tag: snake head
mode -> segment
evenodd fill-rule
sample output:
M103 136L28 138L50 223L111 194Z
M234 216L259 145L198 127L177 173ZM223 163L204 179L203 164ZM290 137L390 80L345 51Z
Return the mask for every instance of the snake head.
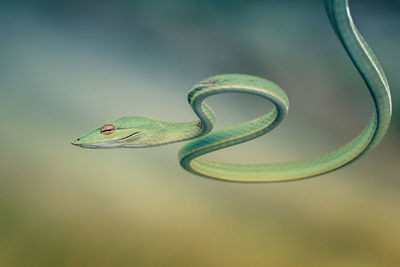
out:
M72 141L72 144L78 146L85 148L107 148L130 147L143 147L147 145L151 139L148 134L148 130L154 127L157 121L141 117L123 117L117 120L109 122L88 133L81 136Z

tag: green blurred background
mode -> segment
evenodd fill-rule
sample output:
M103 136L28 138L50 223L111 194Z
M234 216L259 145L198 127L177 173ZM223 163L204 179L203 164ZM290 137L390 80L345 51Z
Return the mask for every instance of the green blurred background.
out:
M135 115L170 121L192 121L196 118L186 101L187 92L193 84L206 77L222 73L245 73L264 77L280 85L288 94L292 105L287 120L270 134L248 143L215 153L208 157L235 162L269 162L301 159L327 152L347 142L361 130L368 120L371 107L368 91L335 37L326 17L322 1L156 0L128 1L44 1L1 1L0 6L0 148L0 266L314 266L398 266L400 262L400 183L399 175L400 133L399 85L400 6L398 1L351 1L354 19L382 63L392 89L393 103L393 120L387 136L375 150L348 167L314 179L288 183L262 184L235 184L199 178L181 169L175 156L181 144L149 149L87 150L69 145L72 139L105 122L127 115ZM221 95L208 100L217 115L217 129L262 115L272 106L257 98L244 95Z

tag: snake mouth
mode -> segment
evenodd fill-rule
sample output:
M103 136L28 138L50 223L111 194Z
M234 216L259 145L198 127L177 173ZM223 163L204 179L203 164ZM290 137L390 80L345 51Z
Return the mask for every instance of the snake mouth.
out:
M133 136L137 135L141 133L140 131L136 132L133 132L135 133L129 134L129 135L119 139L111 141L107 141L105 142L110 142L112 143L117 142L121 142L130 138Z
M128 139L134 136L138 135L143 132L138 131L128 135L119 139L106 141L94 143L81 143L79 138L71 142L72 145L81 146L79 147L86 148L115 148L120 147L117 145Z

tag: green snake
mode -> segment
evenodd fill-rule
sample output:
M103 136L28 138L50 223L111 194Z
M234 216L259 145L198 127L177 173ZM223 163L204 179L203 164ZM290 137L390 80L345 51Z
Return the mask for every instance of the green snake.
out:
M309 159L290 162L263 164L241 164L218 162L205 159L199 156L230 146L245 142L265 134L277 126L286 116L289 106L287 95L279 86L268 80L254 76L239 74L227 74L210 77L193 86L188 96L189 103L200 120L192 122L169 122L154 120L142 117L125 117L108 123L74 140L71 144L86 148L148 147L157 146L183 141L187 141L180 150L178 154L179 163L185 169L191 173L210 178L228 181L241 182L272 182L296 180L312 177L336 170L358 159L367 152L371 150L381 141L389 126L391 115L391 98L388 83L383 70L375 55L361 35L354 24L350 13L347 0L325 0L325 7L331 24L341 43L368 87L371 96L373 100L373 109L370 120L360 134L343 146L331 152ZM216 131L211 132L215 121L215 116L212 110L204 101L207 97L217 94L234 92L246 93L264 98L274 104L274 108L267 114L256 119Z

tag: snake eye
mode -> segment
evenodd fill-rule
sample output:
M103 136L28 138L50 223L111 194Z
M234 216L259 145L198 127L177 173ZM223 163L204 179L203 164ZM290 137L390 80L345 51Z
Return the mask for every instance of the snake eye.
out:
M109 135L113 133L115 129L114 125L110 124L107 124L103 126L100 130L100 132L104 135Z

